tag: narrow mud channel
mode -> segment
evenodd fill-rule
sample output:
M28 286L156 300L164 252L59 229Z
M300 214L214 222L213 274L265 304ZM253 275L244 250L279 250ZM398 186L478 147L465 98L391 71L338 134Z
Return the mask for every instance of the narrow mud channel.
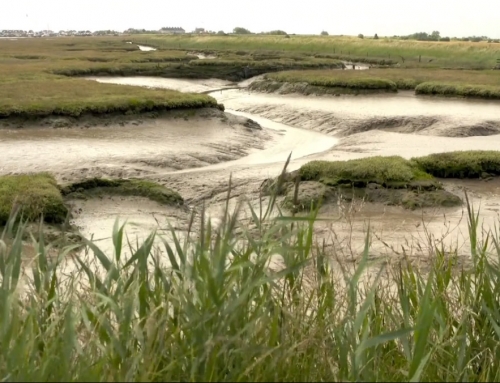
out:
M244 88L250 81L238 84L242 89L227 89L236 85L218 80L186 80L139 77L133 78L94 78L88 79L102 82L208 93L226 106L226 115L255 120L263 129L250 129L239 123L223 123L219 116L209 118L197 116L149 119L103 126L51 129L42 126L23 129L0 129L0 172L4 174L32 171L51 171L61 180L72 181L91 176L132 177L156 181L179 192L187 202L186 210L167 208L141 198L109 197L99 200L75 201L76 223L85 235L100 239L104 250L111 249L111 232L115 217L137 224L128 228L128 236L142 239L155 227L165 232L168 220L180 233L186 229L190 211L204 203L215 221L223 209L229 177L233 178L233 197L245 197L258 207L259 188L263 180L276 176L281 170L288 155L293 153L289 169L294 170L310 160L344 160L379 155L397 155L407 158L441 152L461 150L498 150L500 146L500 104L495 102L423 98L404 92L395 95L327 97L261 94L251 93ZM320 214L332 220L317 224L318 237L326 239L339 257L346 259L358 258L364 243L364 232L369 221L374 233L372 246L374 257L393 256L428 257L429 249L438 243L456 247L459 254L467 254L467 223L463 208L433 209L410 211L397 207L356 202L323 206ZM480 203L485 226L492 228L497 221L500 208L500 184L497 180L468 182L451 180L445 182L446 188L461 196L466 189L477 207Z

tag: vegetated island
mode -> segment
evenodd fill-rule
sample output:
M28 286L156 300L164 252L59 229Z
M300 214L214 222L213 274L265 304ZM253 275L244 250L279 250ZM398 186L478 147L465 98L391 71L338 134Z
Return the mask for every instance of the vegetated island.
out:
M301 211L313 209L325 203L340 199L349 200L356 198L371 202L400 206L409 209L432 207L449 207L460 206L463 202L459 197L443 187L440 179L451 178L462 179L466 178L487 180L500 175L500 151L458 151L457 152L441 153L407 160L398 156L385 157L377 156L345 161L312 161L302 166L299 170L289 173L285 173L276 178L264 181L262 188L265 194L274 194L285 196L282 202L284 207L294 211Z

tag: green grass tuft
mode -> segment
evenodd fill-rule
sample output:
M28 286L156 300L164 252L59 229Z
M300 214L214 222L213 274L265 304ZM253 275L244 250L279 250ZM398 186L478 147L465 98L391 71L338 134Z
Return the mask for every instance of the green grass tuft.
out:
M302 180L312 180L321 181L332 186L340 184L351 184L357 187L363 187L372 182L382 185L395 185L400 184L402 186L413 181L425 180L432 179L432 176L419 169L417 165L398 156L385 157L379 156L345 161L312 161L302 166L299 171Z
M447 178L475 178L484 177L489 175L500 176L500 151L457 151L455 152L433 154L424 157L414 158L413 161L426 172L436 177Z
M13 208L19 208L23 219L29 221L38 221L43 214L45 222L52 223L63 223L67 216L68 212L54 177L48 174L42 173L41 174L23 175L9 175L0 177L0 225L5 225Z

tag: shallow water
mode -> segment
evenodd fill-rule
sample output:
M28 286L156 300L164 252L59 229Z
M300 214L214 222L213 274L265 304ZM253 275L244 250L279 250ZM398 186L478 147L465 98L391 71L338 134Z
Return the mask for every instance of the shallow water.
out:
M161 78L144 76L130 77L123 77L119 78L111 77L94 77L90 76L85 78L103 83L109 83L122 85L143 86L154 88L171 89L186 92L200 93L230 86L232 83L228 81L216 79L199 80L179 79L170 79L166 80Z
M156 51L157 49L152 47L140 45L138 45L139 49L142 51Z

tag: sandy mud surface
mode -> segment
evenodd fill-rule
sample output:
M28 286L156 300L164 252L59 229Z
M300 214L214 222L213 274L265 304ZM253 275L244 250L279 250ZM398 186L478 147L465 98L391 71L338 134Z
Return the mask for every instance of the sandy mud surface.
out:
M205 166L238 159L265 148L267 144L276 140L277 134L271 131L261 129L259 125L244 119L217 111L211 111L198 115L181 115L132 120L126 123L74 128L62 128L32 127L20 129L0 129L0 174L48 171L53 172L61 181L74 181L88 177L131 177L156 173L160 170L169 171Z

